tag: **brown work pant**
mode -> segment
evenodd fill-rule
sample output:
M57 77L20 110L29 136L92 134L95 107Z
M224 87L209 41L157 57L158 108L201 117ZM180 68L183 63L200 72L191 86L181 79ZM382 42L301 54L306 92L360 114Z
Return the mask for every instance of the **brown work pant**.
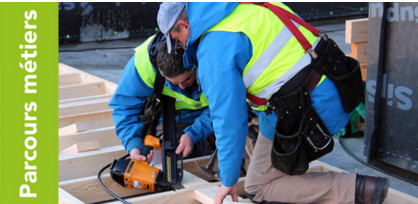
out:
M346 203L354 203L355 195L355 187L356 173L318 172L308 172L302 175L291 176L287 175L272 167L270 157L272 146L272 141L262 135L260 130L258 137L247 173L245 184L245 190L248 194L255 195L254 200L258 202L265 201L277 201L291 203L327 203L331 204Z

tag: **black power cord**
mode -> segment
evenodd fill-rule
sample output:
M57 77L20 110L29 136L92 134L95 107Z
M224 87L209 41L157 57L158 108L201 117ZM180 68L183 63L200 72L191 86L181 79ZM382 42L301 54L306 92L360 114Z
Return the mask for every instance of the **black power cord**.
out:
M98 179L100 184L105 191L118 200L126 204L130 204L130 203L116 195L107 188L103 183L101 179L101 175L104 170L110 167L112 163L111 163L107 165L100 170L98 174ZM123 159L129 156L129 154L126 155L120 158L121 159Z

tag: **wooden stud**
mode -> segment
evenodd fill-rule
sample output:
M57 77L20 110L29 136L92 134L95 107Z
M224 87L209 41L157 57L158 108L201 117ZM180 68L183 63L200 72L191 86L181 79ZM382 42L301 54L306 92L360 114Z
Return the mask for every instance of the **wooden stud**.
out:
M109 164L115 159L117 159L125 155L126 151L122 145L118 145L120 146L115 146L102 148L98 150L86 152L82 152L77 154L67 154L59 156L59 181L61 181L90 176L97 175L100 169Z
M59 86L64 86L77 84L81 83L80 74L79 72L68 72L70 73L65 73L59 74Z
M59 127L62 127L70 125L76 123L77 125L77 129L79 132L83 131L88 130L105 127L114 126L114 124L112 116L112 110L110 109L111 110L100 111L75 115L71 115L65 116L59 118Z
M112 146L121 145L121 141L120 140L116 135L115 131L115 127L114 126L112 127L108 127L90 130L89 130L82 132L73 133L65 134L60 134L59 137L59 151L60 151L76 143L81 142L92 140L98 140L102 148L103 147L108 147Z
M59 65L59 73L79 72L80 73L80 77L81 83L98 82L103 82L105 85L104 89L106 93L114 93L117 87L117 84L93 75L88 73L72 67L61 63Z
M76 143L69 147L59 152L59 155L70 154L78 153L83 152L95 150L97 150L100 148L100 144L98 140L90 140L92 141L88 141L80 142Z
M367 42L363 42L361 43L352 43L352 50L351 57L358 60L360 64L360 65L367 64L367 58L368 44Z
M69 125L64 126L60 128L59 129L59 134L75 133L78 132L77 125L78 124L71 124Z
M67 181L59 182L59 187L63 189L70 194L83 202L87 203L91 203L109 200L115 199L105 191L101 186L98 180L97 175L98 171L95 176L86 177ZM117 183L111 178L109 173L105 173L107 174L102 174L101 178L104 185L114 193L120 197L123 197L135 195L139 195L145 193L145 191L137 189L127 189L121 186Z
M105 99L109 99L114 95L109 93L110 94L105 94L89 96L84 97L74 98L59 100L59 104L66 104L71 103L82 102L94 100Z
M115 199L107 193L100 185L96 175L92 176L83 178L60 182L59 187L63 189L78 199L84 202L89 203L105 201ZM121 186L111 179L109 172L100 176L105 186L111 190L112 192L120 197L123 197L148 193L147 191L136 189L128 189ZM207 182L193 175L186 171L184 171L183 182L184 187L186 188L175 191L172 191L157 193L149 195L149 196L154 198L163 197L168 194L174 195L181 191L188 191L189 188L194 189L198 186L207 185ZM162 203L153 198L154 203Z
M127 201L133 204L142 204L165 203L212 203L218 189L222 182L216 182L214 183L209 183L203 184L196 186L192 186L188 188L177 190L176 192L172 191L138 197L127 199ZM236 184L243 187L245 178L241 177ZM239 202L235 203L252 203L246 199L239 198ZM232 199L229 195L224 201L224 203L231 203ZM243 195L246 193L238 192L239 195ZM110 202L114 204L118 202Z
M345 34L345 42L349 44L363 42L367 42L368 40L368 18L364 18L362 19L348 20L347 19L345 29L346 27Z
M59 87L59 99L65 99L82 97L86 96L95 95L105 94L104 83L102 82L88 82L90 83L72 85L64 86Z
M103 99L99 99L86 101L70 103L62 104L59 105L59 116L63 116L86 113L99 111L106 110L110 110L109 104L110 100L110 98L105 98Z
M76 198L72 195L61 188L59 186L59 204L83 204L85 203Z
M208 163L210 159L210 156L203 156L201 157L184 160L185 161L183 164L184 169L187 169L187 171L195 175L196 176L205 180L209 180L214 179L201 172L201 171L196 165L196 163L201 166L205 167ZM214 166L214 171L218 171L217 161Z
M362 76L362 80L365 81L367 81L367 64L363 65L360 65L361 72Z
M417 204L418 202L418 198L415 197L404 193L391 188L389 188L387 197L383 203L384 204Z

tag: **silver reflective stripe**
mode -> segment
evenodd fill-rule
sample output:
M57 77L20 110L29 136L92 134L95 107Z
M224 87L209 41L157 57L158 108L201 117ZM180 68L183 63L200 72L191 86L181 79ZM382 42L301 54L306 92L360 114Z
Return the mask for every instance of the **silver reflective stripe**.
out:
M258 97L267 99L272 95L278 91L281 87L282 86L294 76L302 69L306 66L311 63L311 57L309 53L306 53L303 57L286 72L279 78L259 92L256 96ZM312 49L316 47L321 38L319 37L318 37L312 47Z
M269 65L271 62L288 42L293 35L289 29L285 26L279 33L268 47L257 60L249 70L243 77L244 83L247 89L251 86L254 82L263 72ZM294 22L297 27L300 25L295 22Z

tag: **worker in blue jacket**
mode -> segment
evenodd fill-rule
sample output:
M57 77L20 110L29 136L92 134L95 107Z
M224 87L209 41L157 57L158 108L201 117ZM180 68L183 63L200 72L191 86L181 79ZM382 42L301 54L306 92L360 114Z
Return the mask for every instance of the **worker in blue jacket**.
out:
M135 54L126 65L117 88L109 104L113 111L112 115L114 120L117 135L121 140L123 145L132 158L138 160L143 160L147 159L139 154L144 145L141 136L141 131L143 127L143 121L139 119L140 113L144 106L144 101L154 93L154 84L157 69L155 64L157 55L163 55L172 62L174 68L169 72L158 71L166 78L162 94L176 98L176 128L179 132L177 134L183 144L195 144L194 148L189 145L178 146L178 151L185 151L189 157L195 157L211 154L210 146L207 140L208 136L213 135L213 131L206 98L196 84L195 79L196 73L187 71L183 66L182 56L182 50L178 50L181 54L168 54L165 42L165 36L159 33L150 37L142 44L135 49ZM155 158L154 162L159 163L161 158L154 154L153 150L148 156L148 160ZM161 123L157 127L157 136L162 132ZM161 52L157 51L159 47L163 47Z
M183 59L185 67L194 67L198 64L198 81L209 102L209 108L215 134L218 154L221 184L214 202L220 204L227 195L231 195L233 201L238 201L236 184L240 174L240 168L248 129L247 122L247 96L252 95L259 99L268 100L286 84L310 66L316 53L311 50L305 50L281 20L271 11L259 5L217 2L206 3L200 2L165 2L160 5L157 20L160 30L167 36L168 52L179 43L185 50ZM375 203L381 203L386 195L388 184L387 179L357 175L356 173L337 173L333 172L313 173L308 172L301 175L290 176L272 167L270 156L278 118L276 111L269 111L268 103L262 105L253 103L252 107L259 118L259 133L245 181L245 190L252 200L257 202L322 203L369 203L371 199ZM345 127L351 115L345 111L335 84L327 77L319 75L319 82L313 85L310 95L310 104L325 125L331 135ZM297 24L298 29L315 50L323 42L323 38L314 35L308 30ZM280 3L272 3L284 10L293 13L288 7Z

